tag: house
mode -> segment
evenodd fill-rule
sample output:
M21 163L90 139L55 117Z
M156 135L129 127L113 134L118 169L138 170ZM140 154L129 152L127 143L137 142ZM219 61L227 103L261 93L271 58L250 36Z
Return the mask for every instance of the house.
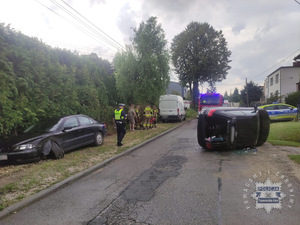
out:
M187 87L184 87L179 84L179 83L172 81L171 80L167 89L166 94L176 94L174 95L179 94L184 98L186 97L187 93Z
M293 66L287 66L281 67L276 70L266 77L264 84L264 91L265 99L267 99L273 96L277 95L279 98L279 102L285 102L285 98L288 94L293 92L300 91L300 60L300 54L294 58L295 62L294 60Z

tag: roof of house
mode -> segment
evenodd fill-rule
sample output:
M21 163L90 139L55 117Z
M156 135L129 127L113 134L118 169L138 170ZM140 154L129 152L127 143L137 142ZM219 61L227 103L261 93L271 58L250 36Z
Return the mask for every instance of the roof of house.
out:
M296 60L300 60L300 54L298 55L294 58L295 62Z

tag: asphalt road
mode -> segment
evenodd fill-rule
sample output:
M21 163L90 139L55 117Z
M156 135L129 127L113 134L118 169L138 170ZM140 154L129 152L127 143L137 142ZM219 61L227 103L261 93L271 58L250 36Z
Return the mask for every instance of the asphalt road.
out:
M0 225L27 224L69 224L163 224L249 224L278 225L285 224L298 225L300 220L300 182L292 163L286 158L280 149L267 144L255 150L215 151L205 151L198 146L196 135L197 120L185 124L173 131L161 137L126 156L122 157L101 169L0 221ZM280 200L275 203L259 203L255 192L258 187L266 188L260 192L262 197ZM277 192L267 191L271 186L276 188Z

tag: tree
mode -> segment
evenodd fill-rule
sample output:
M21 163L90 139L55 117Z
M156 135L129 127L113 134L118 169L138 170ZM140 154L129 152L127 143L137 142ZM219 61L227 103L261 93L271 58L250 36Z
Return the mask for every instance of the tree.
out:
M241 98L243 105L248 106L254 105L252 103L259 101L260 101L261 96L262 98L263 89L252 81L250 81L245 85L243 90L241 92Z
M184 31L174 37L171 45L172 59L176 72L179 76L179 79L182 85L188 85L193 94L193 103L197 105L198 99L198 88L199 82L201 83L208 82L212 91L215 89L215 83L221 81L226 78L227 72L230 68L229 63L230 62L229 58L231 53L227 48L227 43L221 31L217 31L207 23L191 22Z
M233 93L230 97L230 100L233 102L240 102L241 98L241 96L240 96L238 88L235 88Z
M229 99L229 96L227 91L225 91L224 96L223 95L224 99Z
M160 25L157 22L156 17L151 17L145 22L147 23L142 22L137 29L134 29L134 35L132 39L132 46L127 46L125 51L118 52L114 60L115 75L116 79L116 84L120 99L122 99L128 104L134 103L137 104L157 104L160 96L164 94L167 88L170 79L169 74L169 54L167 48L167 43L164 32Z
M96 54L82 55L65 50L51 48L35 38L28 37L19 32L14 31L10 27L0 23L0 122L0 137L5 137L17 133L38 120L43 120L48 118L80 113L86 114L97 120L110 122L113 109L110 105L114 105L116 101L116 91L115 82L112 65L106 60L99 59Z
M271 93L269 99L268 97L266 101L268 105L269 104L276 102L281 102L281 97L283 96L279 96L279 92L277 91L275 91L275 94Z

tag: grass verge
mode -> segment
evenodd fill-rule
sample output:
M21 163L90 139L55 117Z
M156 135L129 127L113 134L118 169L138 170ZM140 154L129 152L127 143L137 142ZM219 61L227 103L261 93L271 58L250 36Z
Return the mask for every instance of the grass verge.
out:
M157 124L157 127L149 130L139 130L131 131L127 130L127 133L123 141L124 146L120 147L116 147L116 131L114 131L104 139L104 145L96 147L81 148L66 154L64 158L60 160L53 160L51 159L45 160L35 163L19 165L8 165L0 166L0 211L13 204L31 195L47 188L52 185L61 181L71 176L116 155L153 137L178 125L177 123L166 123L162 124Z
M300 164L300 155L288 155L289 158L299 164Z
M267 141L274 145L291 146L296 147L300 147L300 122L296 122L293 121L289 122L281 122L271 123L270 128L270 132Z

